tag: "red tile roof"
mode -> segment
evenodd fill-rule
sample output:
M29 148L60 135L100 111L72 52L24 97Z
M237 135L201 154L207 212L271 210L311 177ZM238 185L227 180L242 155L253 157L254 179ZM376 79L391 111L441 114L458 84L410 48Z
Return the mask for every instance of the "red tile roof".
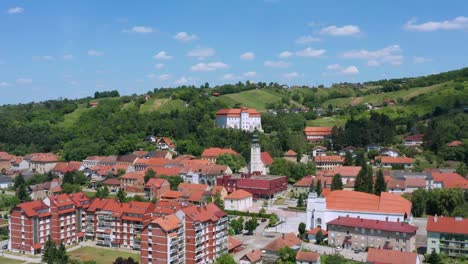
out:
M453 141L449 143L447 143L447 146L450 147L457 147L463 145L463 142L458 140L454 140L456 141Z
M159 176L176 176L180 174L181 168L179 167L157 167L149 166L145 171L145 172L150 169L152 169L158 177Z
M344 157L336 155L332 156L316 156L315 155L314 160L316 163L329 162L334 162L343 163L344 161Z
M233 250L233 249L242 245L242 242L238 240L231 236L228 236L227 246L228 250L229 251Z
M316 235L319 230L321 230L323 235L326 236L328 235L328 232L325 230L318 227L315 228L311 230L306 231L307 235L308 234Z
M256 263L256 262L261 260L262 256L262 251L259 249L253 249L253 250L245 254L246 255L242 258L246 257L245 258L252 263Z
M138 166L158 166L162 167L166 165L169 161L169 160L162 158L139 158L135 161L135 165Z
M468 235L468 218L455 217L437 216L428 216L427 223L427 231L430 232L446 233L461 234ZM437 219L437 221L434 220Z
M402 222L383 221L360 218L350 217L339 217L327 223L327 225L334 225L352 227L357 227L371 229L381 230L393 232L409 233L410 234L415 233L418 227Z
M296 152L292 150L288 150L288 151L284 153L284 156L291 156L292 158L292 156L296 157L297 155L297 153Z
M410 215L411 211L411 202L398 195L383 192L379 198L379 196L362 192L340 190L332 191L326 195L326 205L327 209L348 211L367 212L389 213L398 214L405 214Z
M413 158L403 157L399 157L381 156L380 159L382 164L412 164L414 160Z
M294 184L293 186L296 187L310 187L313 179L312 175L308 175L310 176L306 176L301 179L295 183Z
M294 247L299 246L303 243L302 242L294 233L283 233L280 237L274 240L268 244L263 248L264 250L276 252L285 247L293 248Z
M179 191L186 190L202 191L206 191L208 189L208 185L207 184L203 184L187 183L183 182L179 184L178 189Z
M143 179L145 174L145 172L143 171L137 171L133 172L130 172L126 173L123 175L122 175L120 179Z
M359 166L337 166L339 167L334 167L333 169L328 171L324 171L324 176L328 177L332 177L337 174L339 174L343 177L357 177L357 176L361 170L361 167Z
M267 152L261 152L261 159L263 163L265 166L269 166L273 163L273 159L269 153Z
M305 127L304 131L306 135L306 136L319 135L317 136L331 135L332 131L332 127Z
M438 172L434 172L432 173L433 181L436 182L442 182L443 186L443 188L455 188L468 189L468 180L463 177L457 173L449 173L451 172L445 173Z
M43 201L39 200L34 200L36 201L27 202L19 204L15 207L17 207L21 208L28 217L36 216L39 215L39 211L43 210L48 212L49 213L48 207Z
M226 216L228 215L214 204L212 203L211 203L207 205L198 207L194 206L186 207L182 209L186 216L193 221L200 222L204 222L211 221L215 222L217 221L222 217Z
M58 162L59 160L58 156L52 153L32 153L34 154L30 154L31 160L31 161L36 162L47 162L49 163L54 162Z
M217 116L226 115L224 116L235 117L240 117L241 113L246 112L248 112L250 116L260 116L260 113L255 109L249 109L244 107L240 109L233 109L235 108L227 109L220 109L216 114Z
M223 154L229 154L238 155L240 154L230 148L225 149L214 147L212 148L205 149L201 155L201 157L208 158L215 157L215 158Z
M308 262L315 262L319 260L320 259L320 255L318 253L312 252L299 251L296 255L296 259L297 261Z
M162 196L162 198L171 199L177 199L182 197L182 193L178 191L168 190L170 191L166 191Z
M416 264L417 262L418 254L411 252L402 252L395 250L387 250L381 249L369 248L367 258L367 263L382 264Z
M164 231L168 232L177 228L182 224L181 220L176 216L172 214L165 216L156 218L152 221L152 225L153 224L159 225Z
M234 200L245 199L249 197L253 197L254 196L250 193L244 190L240 189L238 189L225 197L225 199L232 199Z
M114 201L113 199L103 198L105 199L99 198L97 198L93 199L87 211L94 212L98 210L102 210L108 202Z
M165 183L169 184L168 180L156 178L152 178L146 183L145 187L149 188L153 186L157 188L161 188L161 186Z
M424 134L415 134L413 135L407 136L405 139L405 141L422 141L424 136Z
M426 187L426 180L425 178L421 178L409 177L410 178L406 178L406 187L419 187L423 188Z
M167 215L176 213L176 212L182 208L182 204L180 202L173 200L159 200L155 205L153 210L153 214L158 215Z
M170 138L166 137L162 137L159 141L159 143L164 143L170 147L171 148L175 148L175 145Z
M102 182L102 185L116 186L114 185L120 186L120 180L116 178L108 178Z
M86 208L88 207L91 201L87 195L82 192L77 192L79 193L75 193L69 194L70 198L74 201L77 206L82 206Z
M390 179L387 183L387 189L405 189L406 187L406 181L403 179Z

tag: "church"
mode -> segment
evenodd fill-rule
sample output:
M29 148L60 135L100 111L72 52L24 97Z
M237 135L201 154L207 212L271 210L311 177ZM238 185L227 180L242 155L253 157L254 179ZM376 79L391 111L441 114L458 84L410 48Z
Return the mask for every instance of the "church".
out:
M267 175L269 172L269 166L273 163L273 159L268 152L262 152L257 133L254 133L252 141L251 148L249 167L249 174L262 175Z

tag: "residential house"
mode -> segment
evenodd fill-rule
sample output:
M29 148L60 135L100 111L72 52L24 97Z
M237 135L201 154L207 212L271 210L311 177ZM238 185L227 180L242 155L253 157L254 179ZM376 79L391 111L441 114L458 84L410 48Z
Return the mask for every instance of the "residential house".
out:
M467 257L468 255L468 219L460 217L435 216L428 216L427 221L427 252L429 253L434 250L437 253L443 253L446 255L454 257L462 256Z
M184 183L180 183L178 187L178 191L182 194L182 199L189 202L196 204L201 204L202 200L206 200L203 198L207 198L208 197L204 197L205 193L208 189L208 185L204 184Z
M336 156L318 156L314 157L314 160L317 168L323 170L331 170L336 167L341 166L342 166L345 160L342 156L334 155Z
M396 151L392 149L388 148L381 148L380 151L380 156L381 156L398 157L399 155L400 154Z
M339 167L335 167L330 170L325 170L321 172L318 172L317 175L320 176L322 175L326 178L321 182L326 183L327 183L326 187L330 187L331 185L332 178L338 173L341 177L343 184L350 182L355 180L362 168L361 166L337 166Z
M298 155L295 151L291 150L289 150L283 154L284 158L284 159L295 163L297 162L297 155Z
M62 177L68 172L74 172L80 170L82 167L82 162L75 161L72 161L68 162L60 162L56 163L55 167L51 170L52 174L56 175L60 178L64 178Z
M328 240L328 231L323 229L319 227L316 227L316 228L309 230L306 231L306 236L309 241L314 242L316 241L316 237L318 232L320 231L321 232L323 237L325 241Z
M261 116L259 112L255 109L249 109L245 107L240 108L242 109L220 109L216 114L215 126L219 128L232 129L240 129L240 130L252 132L256 130L262 131L261 120Z
M347 146L349 147L346 147L340 150L339 155L341 156L345 156L347 152L351 153L352 157L355 157L356 156L355 152L356 148L352 146Z
M423 143L424 134L416 134L408 136L407 136L404 141L404 145L407 146L419 146L423 144L424 142Z
M436 188L460 188L466 190L468 190L468 180L457 173L451 172L434 172L431 174L433 178L433 187Z
M59 160L58 156L52 153L34 153L28 155L23 158L23 160L26 160L29 164L29 170L38 173L44 174L52 170L55 166Z
M419 264L423 263L418 254L413 252L402 252L391 250L380 249L370 248L367 255L366 263L369 264Z
M417 227L404 222L384 220L386 221L362 218L359 216L357 217L339 217L327 223L327 227L329 235L328 244L334 246L340 246L344 248L351 248L365 250L368 248L376 248L390 250L409 252L416 251L415 242Z
M0 176L0 189L6 189L13 186L13 179L7 176Z
M145 171L134 171L136 172L131 172L127 173L120 177L120 181L121 183L120 188L128 192L136 192L141 193L144 191L145 183L144 181Z
M314 252L298 251L296 257L296 264L320 264L320 256L318 253Z
M119 179L115 178L108 178L103 181L102 182L102 186L108 187L109 191L112 192L118 192L120 188L121 182Z
M327 148L323 146L317 146L312 149L312 155L313 157L318 156L326 156Z
M165 179L155 178L151 178L145 185L145 197L150 200L155 199L159 200L160 198L161 200L162 195L169 190L170 190L170 182Z
M242 247L242 242L236 239L232 236L228 236L227 248L229 253L233 253L244 249Z
M306 138L307 142L322 142L325 140L330 138L332 133L332 127L305 127L304 131Z
M157 137L153 135L149 135L145 137L144 140L144 141L152 143L156 143L157 141Z
M223 202L224 200L224 198L229 194L224 186L214 186L211 191L211 194L213 198L217 195L219 195L220 198Z
M280 237L272 241L263 248L262 257L263 263L277 263L279 257L279 253L278 255L279 250L285 247L288 247L292 249L297 250L301 249L302 245L302 241L293 233L283 233Z
M166 137L162 137L158 139L157 143L158 147L160 150L164 150L175 151L176 147L176 146L170 138Z
M295 194L304 193L308 194L312 183L314 179L314 176L310 175L307 176L305 176L301 179L295 183L293 184L293 188L292 190Z
M386 168L399 167L406 169L412 168L413 166L414 158L402 157L378 156L374 158L376 165Z
M239 262L241 264L262 264L262 251L259 249L252 249L252 250L248 252L243 256L241 258Z
M239 189L226 196L224 200L224 208L228 210L243 211L247 211L253 204L253 195L250 193L241 189Z
M240 155L240 154L230 148L225 149L215 147L211 148L205 149L201 155L201 159L203 160L207 160L211 163L216 163L217 158L221 155L226 154L236 155Z

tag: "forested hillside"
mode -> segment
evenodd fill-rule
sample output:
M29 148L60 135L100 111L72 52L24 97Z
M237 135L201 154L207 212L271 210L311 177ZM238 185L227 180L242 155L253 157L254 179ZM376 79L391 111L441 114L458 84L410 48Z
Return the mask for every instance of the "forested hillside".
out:
M428 138L427 150L437 153L447 152L443 146L451 140L466 140L468 136L466 131L467 115L464 111L468 105L468 67L460 70L423 77L376 81L362 84L338 84L328 88L316 87L284 87L276 83L240 83L210 88L208 83L198 87L186 87L155 89L143 95L119 96L117 91L97 92L94 96L77 100L53 100L35 103L0 106L0 150L20 155L35 152L57 152L66 160L80 160L89 155L107 155L128 153L138 148L149 149L154 148L143 141L144 137L149 134L171 137L176 141L178 152L199 155L204 148L213 146L230 147L248 157L251 134L239 131L218 129L214 127L215 112L220 108L245 106L257 109L262 112L263 127L265 131L261 136L261 146L276 158L289 149L302 153L311 149L304 141L303 130L306 125L337 125L343 129L336 128L334 132L346 134L334 147L337 148L352 145L361 146L371 143L389 145L401 143L404 135L424 132ZM467 160L466 147L457 153L446 153L443 159ZM390 99L396 103L391 106L386 103ZM379 132L370 137L368 131Z

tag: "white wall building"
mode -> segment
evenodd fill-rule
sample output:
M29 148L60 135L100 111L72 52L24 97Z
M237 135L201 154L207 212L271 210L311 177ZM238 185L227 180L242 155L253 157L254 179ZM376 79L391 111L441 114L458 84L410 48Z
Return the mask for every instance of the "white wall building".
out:
M329 192L325 197L321 196L319 198L315 192L309 194L307 202L307 210L306 229L313 229L317 227L327 230L327 223L341 216L358 217L369 219L385 221L403 222L405 215L411 220L411 202L398 195L384 192L379 196L361 192L341 190Z
M228 210L245 211L246 211L252 206L253 202L253 195L250 193L241 189L239 189L226 196L224 200L224 208Z
M253 109L244 108L238 109L223 109L219 110L216 114L216 127L222 128L226 128L239 129L246 131L252 131L257 130L262 131L261 121L261 117L260 113Z

